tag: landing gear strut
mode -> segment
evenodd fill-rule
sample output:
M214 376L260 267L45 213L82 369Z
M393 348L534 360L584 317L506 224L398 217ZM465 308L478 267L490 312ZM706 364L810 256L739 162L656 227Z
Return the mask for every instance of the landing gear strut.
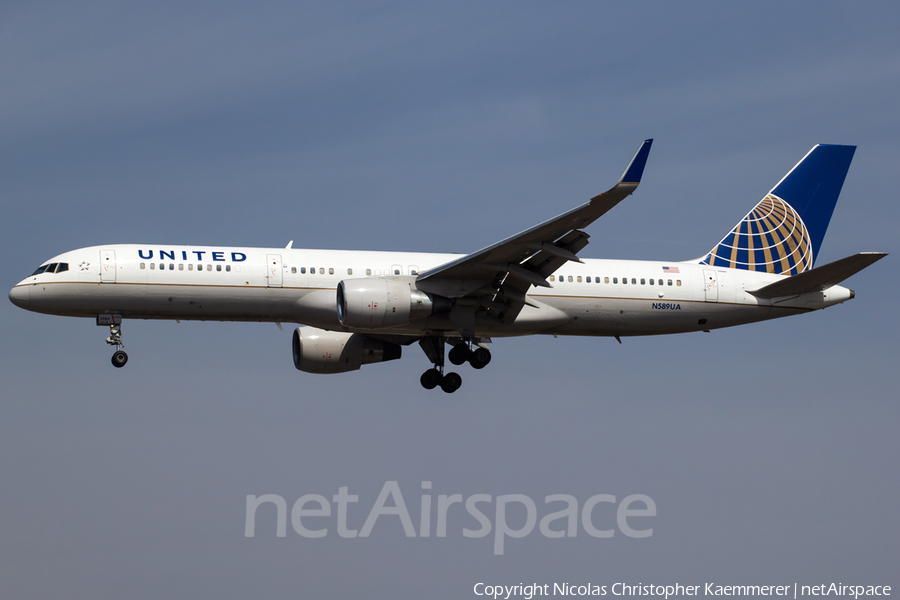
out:
M110 336L105 340L108 344L116 346L117 349L114 353L111 359L111 362L114 367L119 368L123 367L128 362L128 356L124 349L124 345L121 330L121 324L110 324Z

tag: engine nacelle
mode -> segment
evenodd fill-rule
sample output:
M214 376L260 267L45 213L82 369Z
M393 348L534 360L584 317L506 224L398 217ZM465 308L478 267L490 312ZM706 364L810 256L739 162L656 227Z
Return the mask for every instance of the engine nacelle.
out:
M361 365L398 359L401 357L401 346L392 343L371 339L359 333L333 332L310 327L304 327L295 329L292 339L293 363L298 370L311 373L340 373L358 370Z
M409 282L399 280L376 278L360 278L340 281L337 288L337 313L340 323L346 327L366 329L378 329L404 325L414 319L428 316L435 313L435 297L412 288ZM441 300L445 301L449 311L449 300L437 298L439 305Z

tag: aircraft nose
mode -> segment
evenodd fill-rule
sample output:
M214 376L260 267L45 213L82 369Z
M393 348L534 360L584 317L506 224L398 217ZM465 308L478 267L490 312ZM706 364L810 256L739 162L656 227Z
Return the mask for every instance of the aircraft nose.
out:
M31 286L27 285L20 285L11 289L9 293L9 298L11 302L17 306L27 310L28 308L29 310Z

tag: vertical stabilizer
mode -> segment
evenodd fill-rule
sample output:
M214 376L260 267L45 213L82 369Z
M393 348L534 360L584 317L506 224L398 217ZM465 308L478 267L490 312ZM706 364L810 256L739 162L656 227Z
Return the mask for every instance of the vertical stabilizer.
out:
M792 275L812 269L855 151L855 146L829 145L816 145L700 262L708 265Z

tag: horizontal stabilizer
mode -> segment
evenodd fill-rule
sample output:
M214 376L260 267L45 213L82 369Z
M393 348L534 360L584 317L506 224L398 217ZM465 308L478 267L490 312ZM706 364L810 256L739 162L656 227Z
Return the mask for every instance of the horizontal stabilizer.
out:
M888 253L870 252L859 253L767 285L757 290L747 292L759 298L768 299L779 297L793 296L813 292L822 291L838 284L884 257Z

